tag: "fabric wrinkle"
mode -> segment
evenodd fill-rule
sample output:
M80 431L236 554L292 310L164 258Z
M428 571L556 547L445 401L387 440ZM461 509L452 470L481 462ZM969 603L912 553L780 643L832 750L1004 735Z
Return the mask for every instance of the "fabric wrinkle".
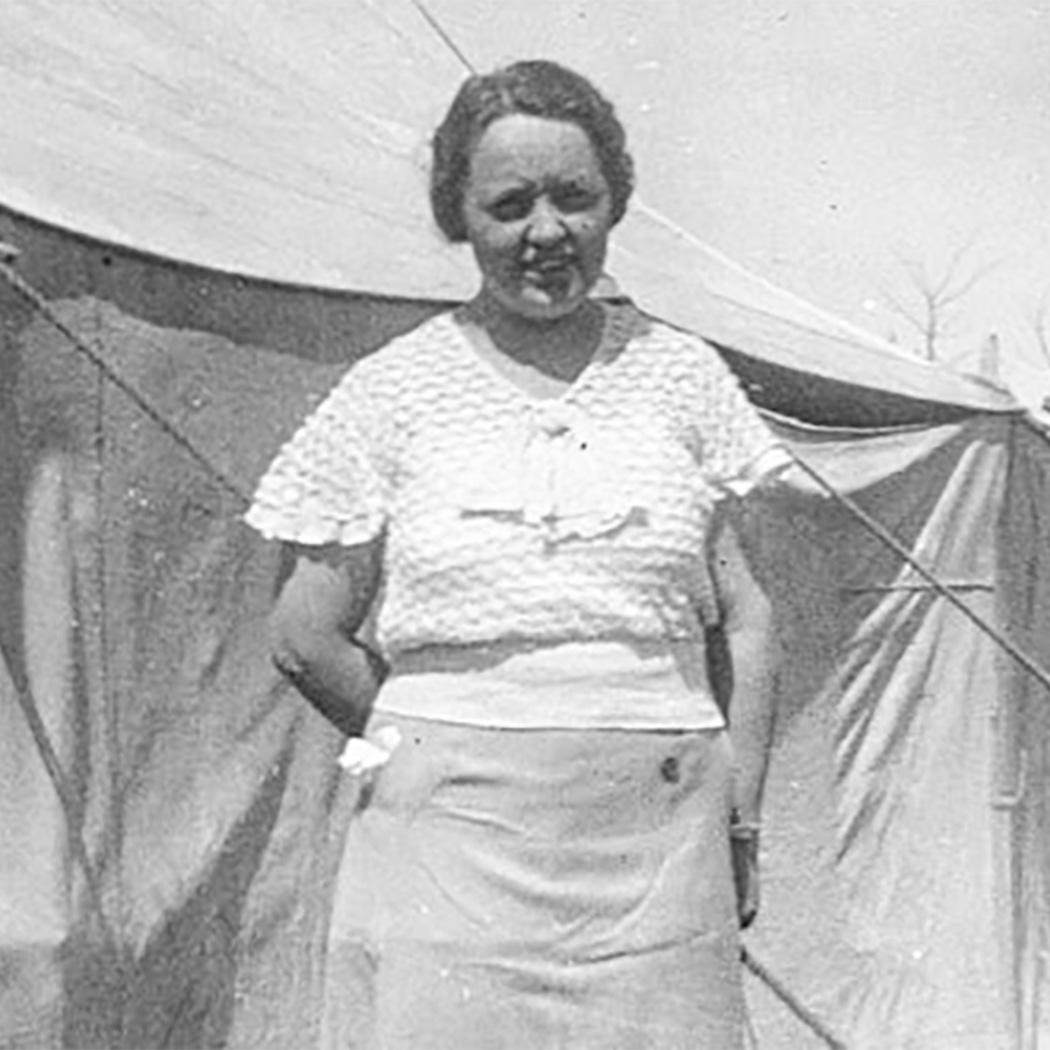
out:
M708 679L705 630L721 616L707 546L720 501L755 483L776 457L777 444L712 346L622 305L603 304L602 342L577 381L556 398L535 397L479 352L452 314L439 315L355 365L285 447L261 483L248 521L272 537L301 542L361 541L384 532L381 596L375 634L391 669L377 696L366 740L343 758L369 785L347 834L332 913L323 1028L331 1044L397 1048L706 1047L740 1047L743 1017L736 910L727 831L730 767L723 717ZM362 965L362 944L375 947L375 964ZM368 1015L347 1016L347 993Z
M482 362L452 314L441 314L356 364L284 448L260 485L248 521L271 537L301 542L364 542L386 526L385 591L376 633L387 655L428 645L485 643L499 636L542 641L627 635L642 639L701 638L701 619L714 610L710 573L696 558L715 505L732 479L747 475L777 443L748 404L734 377L711 346L643 316L629 305L603 305L606 321L602 350L566 396L552 401L531 398Z
M723 733L615 733L485 730L417 719L391 718L406 740L424 740L416 755L428 769L388 763L380 775L436 784L424 807L410 816L372 810L358 818L348 835L332 937L339 943L379 943L377 1043L382 1046L489 1047L622 1046L625 1029L660 1033L661 1046L737 1047L742 1015L735 917L724 832L729 759ZM670 753L678 757L684 773L677 785L661 780L660 765ZM546 784L559 804L537 795L537 784ZM335 983L326 994L346 996L348 989ZM550 1041L556 1028L564 1041Z

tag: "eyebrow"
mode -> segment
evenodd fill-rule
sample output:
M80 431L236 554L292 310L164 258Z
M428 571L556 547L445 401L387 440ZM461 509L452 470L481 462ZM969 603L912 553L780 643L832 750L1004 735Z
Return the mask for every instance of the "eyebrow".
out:
M532 182L522 182L499 188L492 194L491 199L495 200L524 195L530 195L536 192L537 187Z
M524 177L507 183L493 191L489 199L501 199L506 196L533 193L548 186L558 189L571 189L594 190L599 184L598 180L592 179L585 175L575 175L565 178L556 178L545 184Z

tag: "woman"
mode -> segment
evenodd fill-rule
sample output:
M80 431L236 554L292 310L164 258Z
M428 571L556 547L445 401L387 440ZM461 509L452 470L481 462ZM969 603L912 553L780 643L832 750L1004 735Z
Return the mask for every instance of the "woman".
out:
M730 840L736 842L744 919L753 913L759 806L770 727L771 650L767 603L746 565L732 527L737 496L778 455L775 444L715 352L701 341L591 294L602 273L609 233L625 212L633 180L622 128L608 102L583 78L550 62L523 62L464 84L434 140L431 200L438 226L453 242L470 242L481 274L480 291L465 307L437 317L357 364L282 451L262 482L247 520L266 535L298 545L298 561L275 610L275 661L307 698L354 739L348 748L390 760L368 771L339 872L327 957L324 1038L331 1045L394 1048L735 1047L742 1041L742 1007ZM726 665L707 660L705 638L720 629L732 667L731 716L737 752L733 782L723 711ZM371 612L389 675L361 636Z

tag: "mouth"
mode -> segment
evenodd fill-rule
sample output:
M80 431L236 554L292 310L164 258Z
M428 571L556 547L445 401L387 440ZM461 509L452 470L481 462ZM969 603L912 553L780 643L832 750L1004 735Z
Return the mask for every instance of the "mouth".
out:
M531 260L522 265L521 272L526 282L550 293L567 292L575 279L577 269L575 256L557 256Z
M539 272L560 271L575 264L576 256L570 252L561 252L556 254L544 255L535 255L523 260L523 269Z

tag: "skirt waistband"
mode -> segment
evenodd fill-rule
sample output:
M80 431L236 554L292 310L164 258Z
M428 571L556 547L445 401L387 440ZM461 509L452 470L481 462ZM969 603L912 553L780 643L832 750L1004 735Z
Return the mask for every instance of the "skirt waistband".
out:
M668 642L602 640L562 642L544 645L507 641L478 646L432 646L392 655L392 672L377 697L376 710L475 725L518 728L716 729L725 725L709 685L704 647L700 641Z

